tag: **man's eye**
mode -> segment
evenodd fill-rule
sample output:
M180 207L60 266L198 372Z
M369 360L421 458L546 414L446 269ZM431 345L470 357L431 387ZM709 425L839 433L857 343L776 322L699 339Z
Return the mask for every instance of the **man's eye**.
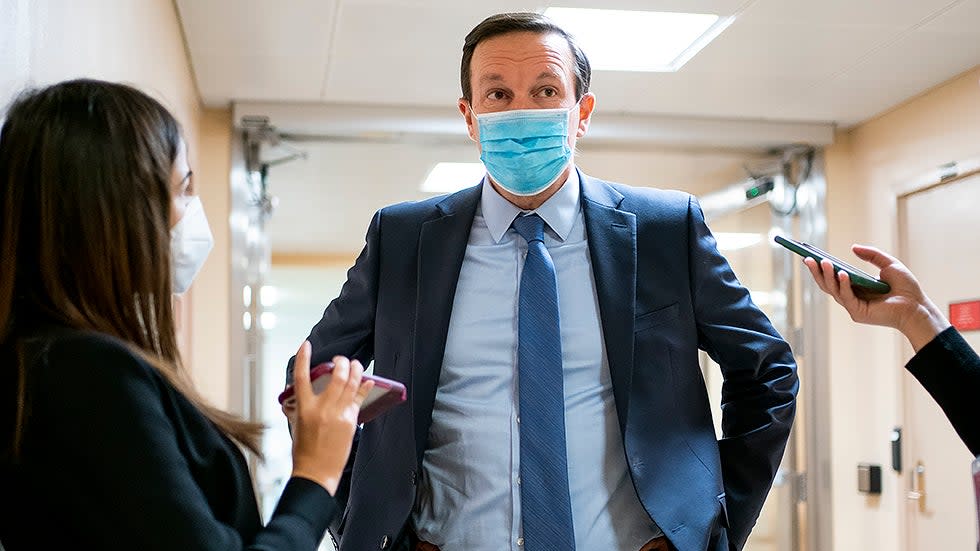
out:
M541 91L541 96L546 97L553 97L557 96L557 90L553 88L546 88Z
M501 91L497 90L493 91L492 91L487 94L487 98L493 100L501 100L505 98L505 94Z

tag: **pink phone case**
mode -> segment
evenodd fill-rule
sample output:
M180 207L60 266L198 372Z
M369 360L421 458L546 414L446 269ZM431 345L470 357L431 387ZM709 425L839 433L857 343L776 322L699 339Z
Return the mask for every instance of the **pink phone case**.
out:
M368 396L362 404L358 418L358 423L364 423L373 419L391 407L405 401L407 394L405 386L399 382L372 375L364 374L363 379L374 381L374 386ZM334 367L332 363L329 362L315 366L310 372L314 393L319 394L327 385ZM295 401L295 390L293 385L289 385L278 397L279 404L290 405Z

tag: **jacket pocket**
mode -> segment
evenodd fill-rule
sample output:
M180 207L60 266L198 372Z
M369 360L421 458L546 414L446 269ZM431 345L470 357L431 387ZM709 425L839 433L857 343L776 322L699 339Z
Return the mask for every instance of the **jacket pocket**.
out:
M663 324L678 319L679 304L675 303L670 305L641 315L635 318L634 325L634 332L637 333Z

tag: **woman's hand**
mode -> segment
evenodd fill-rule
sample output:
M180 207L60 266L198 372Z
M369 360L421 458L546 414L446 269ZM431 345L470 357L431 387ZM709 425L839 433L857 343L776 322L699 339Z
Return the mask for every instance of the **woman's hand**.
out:
M889 284L892 290L886 294L876 294L852 289L848 275L843 270L835 275L832 263L825 259L818 265L813 258L803 259L818 286L844 308L855 322L896 328L908 338L916 352L950 325L942 313L923 292L919 283L909 269L897 259L873 247L858 245L853 245L852 250L858 257L875 265L880 269L879 279Z
M304 341L296 356L293 376L296 401L295 410L283 409L293 424L293 467L292 476L310 479L324 486L331 495L335 494L341 476L349 456L360 407L374 385L373 381L362 381L363 367L357 360L350 362L347 358L340 356L333 358L334 367L329 385L319 394L314 394L310 377L311 345Z

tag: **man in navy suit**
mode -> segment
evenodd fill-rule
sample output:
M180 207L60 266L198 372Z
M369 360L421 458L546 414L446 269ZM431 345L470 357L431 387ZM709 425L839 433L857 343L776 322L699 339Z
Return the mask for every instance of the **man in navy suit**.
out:
M461 71L463 97L457 103L489 173L479 185L451 195L384 208L372 218L364 247L339 295L310 334L315 363L340 354L375 364L375 374L406 383L410 401L362 427L337 497L346 510L335 532L344 551L375 549L496 551L619 550L726 551L743 547L770 488L792 425L798 381L793 355L718 252L696 200L688 194L604 182L581 173L574 165L575 141L586 134L595 104L588 60L569 35L538 13L491 16L471 31L464 44ZM723 439L717 441L698 357L703 348L722 366Z

